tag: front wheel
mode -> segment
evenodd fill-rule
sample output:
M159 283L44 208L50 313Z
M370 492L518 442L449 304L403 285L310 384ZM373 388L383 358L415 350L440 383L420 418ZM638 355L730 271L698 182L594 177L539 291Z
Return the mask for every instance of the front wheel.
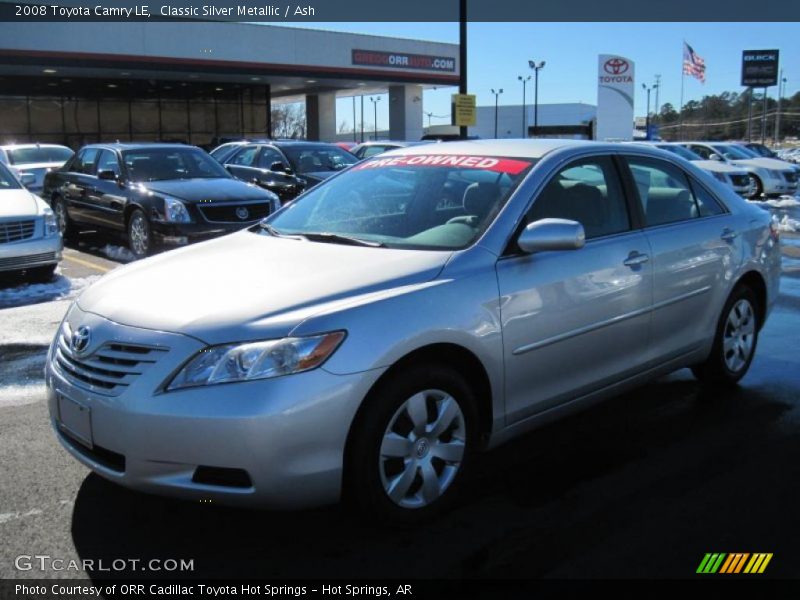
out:
M730 385L737 383L748 371L756 350L759 328L756 296L750 288L742 285L736 288L726 302L719 321L712 350L705 362L692 368L694 375L704 383Z
M71 223L64 200L59 197L55 197L52 202L52 209L55 216L58 228L64 240L68 240L74 238L75 233L73 224Z
M750 175L751 185L751 192L748 198L752 200L756 200L760 198L764 190L762 182L758 176L752 174Z
M419 365L397 372L370 394L354 428L348 454L346 494L357 506L382 519L404 523L417 522L438 513L453 501L476 442L475 398L471 388L459 373L448 367Z
M151 250L152 242L152 237L149 223L143 211L135 208L128 222L128 241L130 249L137 259L143 258L147 256Z

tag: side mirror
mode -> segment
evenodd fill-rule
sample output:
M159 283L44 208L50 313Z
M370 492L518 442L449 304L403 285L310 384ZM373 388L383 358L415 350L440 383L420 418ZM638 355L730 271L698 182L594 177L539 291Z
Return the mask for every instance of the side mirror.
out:
M709 156L709 159L714 161L723 162L723 161L722 157L719 154L713 153Z
M524 253L531 253L543 251L564 250L576 250L582 248L585 243L585 234L583 226L578 222L566 219L548 218L529 223L516 240L519 247Z
M36 178L33 173L20 173L20 181L24 187L28 187L35 184Z
M99 179L103 180L114 181L118 179L116 172L112 170L100 170L97 175Z
M292 169L281 161L274 161L270 166L270 171L283 173L290 174L292 173Z

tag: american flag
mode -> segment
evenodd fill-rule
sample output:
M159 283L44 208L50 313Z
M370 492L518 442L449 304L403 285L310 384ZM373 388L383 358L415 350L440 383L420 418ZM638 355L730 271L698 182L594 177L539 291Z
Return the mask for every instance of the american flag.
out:
M692 76L699 80L700 82L705 83L705 73L706 67L704 59L698 55L690 45L684 41L683 48L683 74Z

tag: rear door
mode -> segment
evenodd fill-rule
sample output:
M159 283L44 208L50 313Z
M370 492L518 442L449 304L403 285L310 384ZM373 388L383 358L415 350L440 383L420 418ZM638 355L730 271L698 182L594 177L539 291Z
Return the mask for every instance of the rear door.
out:
M653 339L653 358L659 362L680 356L697 348L711 336L727 289L726 284L737 268L741 258L741 237L735 226L733 217L706 187L675 164L659 159L629 156L625 161L644 219L646 236L651 247L654 280Z
M594 156L569 162L555 174L536 198L526 216L527 223L546 218L564 218L582 222L586 235L586 245L580 250L538 252L530 255L512 252L498 261L497 270L501 306L506 374L506 408L509 422L514 422L618 381L642 369L648 352L653 279L647 239L638 227L623 189L617 164L610 156Z

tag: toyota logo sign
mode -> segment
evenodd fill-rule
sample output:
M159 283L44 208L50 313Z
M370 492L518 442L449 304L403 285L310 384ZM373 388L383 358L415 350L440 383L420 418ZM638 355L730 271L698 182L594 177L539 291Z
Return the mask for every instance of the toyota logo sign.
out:
M623 74L627 72L629 68L629 64L626 60L616 57L610 59L606 61L603 67L606 73L614 75L619 75Z
M70 341L70 349L76 354L80 354L86 350L89 345L91 337L91 332L89 326L80 326L72 335Z

